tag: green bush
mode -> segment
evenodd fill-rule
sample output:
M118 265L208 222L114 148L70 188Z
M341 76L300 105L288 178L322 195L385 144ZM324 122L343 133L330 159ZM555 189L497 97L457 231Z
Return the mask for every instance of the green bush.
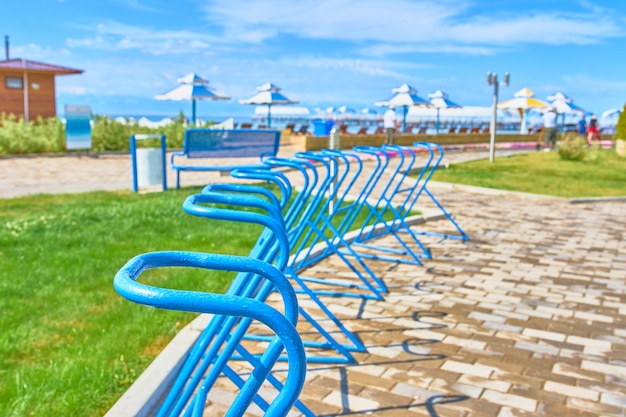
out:
M33 121L25 122L23 118L18 118L11 114L0 113L0 155L50 153L62 153L67 152L65 145L65 125L59 118L55 117L45 119L40 117ZM158 128L143 127L131 120L121 123L102 115L93 115L92 120L92 152L111 151L129 151L129 139L131 134L165 134L168 149L182 148L184 132L187 127L182 112L177 119L169 125ZM154 144L142 141L139 146L154 146ZM208 122L199 127L208 126L214 122Z
M575 132L567 132L558 144L558 153L562 160L575 160L580 161L586 158L588 151L588 144L585 138L581 135Z
M619 139L626 140L626 104L625 104L619 117L618 121L616 125L615 135L615 139Z
M44 119L40 117L33 121L25 122L23 118L16 118L13 114L8 115L3 112L0 116L0 155L31 153L45 153L58 152L64 145L64 136L65 128L62 122L57 118L50 118Z

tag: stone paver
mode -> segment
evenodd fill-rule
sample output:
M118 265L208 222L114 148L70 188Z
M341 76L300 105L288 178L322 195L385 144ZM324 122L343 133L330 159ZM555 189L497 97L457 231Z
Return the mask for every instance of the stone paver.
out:
M368 353L355 353L358 364L338 365L310 364L301 400L318 415L436 416L623 416L626 405L626 241L626 202L570 204L564 200L547 198L524 198L504 193L481 193L432 184L430 188L472 239L467 242L424 235L423 241L433 254L422 266L367 261L390 288L384 301L332 298L325 301L366 344ZM130 167L127 156L115 155L71 160L73 180L69 178L61 159L17 158L0 160L0 197L36 192L58 192L130 188ZM205 415L222 415L235 389L225 380L209 394L210 402ZM307 274L348 276L345 265L331 257L308 269ZM451 229L445 219L415 225L421 231L442 231ZM190 174L182 179L184 184L206 181ZM310 329L303 325L298 327L305 337L314 337ZM425 200L419 209L433 210ZM245 363L235 369L245 376ZM382 242L393 246L394 242L385 237ZM284 379L284 367L275 375ZM249 415L262 415L256 408Z
M385 415L544 416L623 415L626 384L624 373L625 322L623 302L626 298L626 229L619 219L626 215L626 203L615 202L575 205L562 200L534 198L529 200L509 195L487 195L435 187L430 188L453 214L472 239L468 242L424 236L423 240L432 251L433 258L420 267L376 262L375 269L391 289L384 301L368 301L359 306L359 314L344 322L366 343L369 353L357 355L359 365L309 366L309 375L335 374L324 386L342 394L334 409L317 408L316 378L308 381L300 398L317 414ZM331 258L306 271L341 272L341 264ZM365 366L384 367L386 371L375 378L363 378L360 368ZM446 220L440 220L418 225L422 229L434 231L449 228ZM365 393L380 404L365 411L357 393ZM331 309L338 302L330 300Z

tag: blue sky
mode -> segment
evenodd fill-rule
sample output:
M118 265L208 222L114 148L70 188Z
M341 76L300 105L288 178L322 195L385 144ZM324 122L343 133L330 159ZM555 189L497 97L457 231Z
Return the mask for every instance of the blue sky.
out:
M190 113L190 103L155 101L154 96L175 87L177 78L193 71L210 80L210 86L234 98L229 102L199 102L198 114L218 117L252 115L254 108L237 102L252 95L256 87L269 81L283 88L284 95L310 108L347 105L358 109L388 98L392 89L406 82L416 88L421 97L440 89L461 105L490 106L494 89L486 84L486 72L511 73L511 86L500 88L500 100L510 99L515 91L527 86L542 100L559 90L574 99L576 105L598 113L613 107L621 107L626 101L626 1L501 0L497 1L461 0L222 0L27 0L4 2L0 16L1 35L10 35L11 58L23 58L82 69L85 74L57 77L59 110L66 104L89 104L97 114L174 115L180 110Z

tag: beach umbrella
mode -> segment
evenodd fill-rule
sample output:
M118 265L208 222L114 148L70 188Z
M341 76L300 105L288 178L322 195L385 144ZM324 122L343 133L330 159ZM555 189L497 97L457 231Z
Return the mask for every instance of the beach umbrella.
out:
M602 119L609 118L616 115L620 115L621 111L622 113L622 108L613 108L608 110L607 110L602 113L601 116Z
M618 119L622 112L624 108L613 108L605 111L601 113L600 118L602 127L609 127L613 128L616 126Z
M572 99L561 92L558 92L553 95L546 97L550 102L551 106L554 107L557 113L562 115L562 119L561 128L565 123L565 114L578 114L581 116L588 112L586 110L574 104Z
M553 95L547 97L547 98L558 113L577 113L583 115L588 112L586 110L574 104L572 99L560 92L558 92Z
M360 117L364 120L373 120L377 119L378 115L378 113L376 110L366 107L362 109L359 112Z
M345 120L351 117L354 118L356 117L356 110L345 105L342 106L341 106L337 109L337 113L341 115L341 118Z
M433 93L428 95L430 99L431 104L436 108L436 134L440 133L439 132L440 122L440 108L461 108L462 106L455 103L448 99L448 95L441 90L437 90L437 91Z
M337 108L333 106L330 106L324 109L323 108L324 118L331 119L336 119L336 117L335 113L337 112Z
M353 114L357 112L353 109L345 105L344 106L340 106L337 110L337 112L345 114L347 113L351 113Z
M190 73L185 76L178 79L177 81L179 85L173 89L165 93L155 97L157 100L192 101L192 115L191 124L195 126L196 120L196 100L228 100L231 98L216 92L208 86L209 82L201 77L194 73Z
M520 131L521 134L527 134L526 122L528 110L533 109L542 109L550 106L550 104L534 97L534 92L528 88L523 88L515 93L513 99L507 100L499 103L497 107L500 109L513 110L518 110L521 118Z
M266 105L268 110L267 115L267 121L268 127L271 127L271 106L279 104L280 105L295 104L298 102L289 99L280 92L281 88L273 84L268 82L256 88L257 92L255 95L248 99L240 100L240 104L262 105Z
M399 87L392 89L393 96L389 99L385 101L376 102L375 105L380 106L387 107L391 106L403 108L403 132L406 132L406 116L408 107L413 106L418 106L431 107L431 103L417 95L417 90L407 84L404 84Z

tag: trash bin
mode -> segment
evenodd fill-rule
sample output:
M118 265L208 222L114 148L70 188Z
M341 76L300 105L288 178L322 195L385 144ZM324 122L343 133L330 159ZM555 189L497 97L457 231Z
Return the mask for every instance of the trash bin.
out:
M162 151L158 148L140 148L136 150L137 165L138 169L137 176L138 187L142 187L158 185L163 182L162 157Z
M130 140L130 148L132 164L133 188L133 192L138 192L139 187L146 187L163 184L163 191L167 191L166 158L166 139L165 135L131 135ZM161 139L161 144L160 148L137 148L136 141L146 139Z
M314 129L314 135L315 137L324 136L329 136L331 130L334 125L334 121L332 120L315 120L313 121Z

